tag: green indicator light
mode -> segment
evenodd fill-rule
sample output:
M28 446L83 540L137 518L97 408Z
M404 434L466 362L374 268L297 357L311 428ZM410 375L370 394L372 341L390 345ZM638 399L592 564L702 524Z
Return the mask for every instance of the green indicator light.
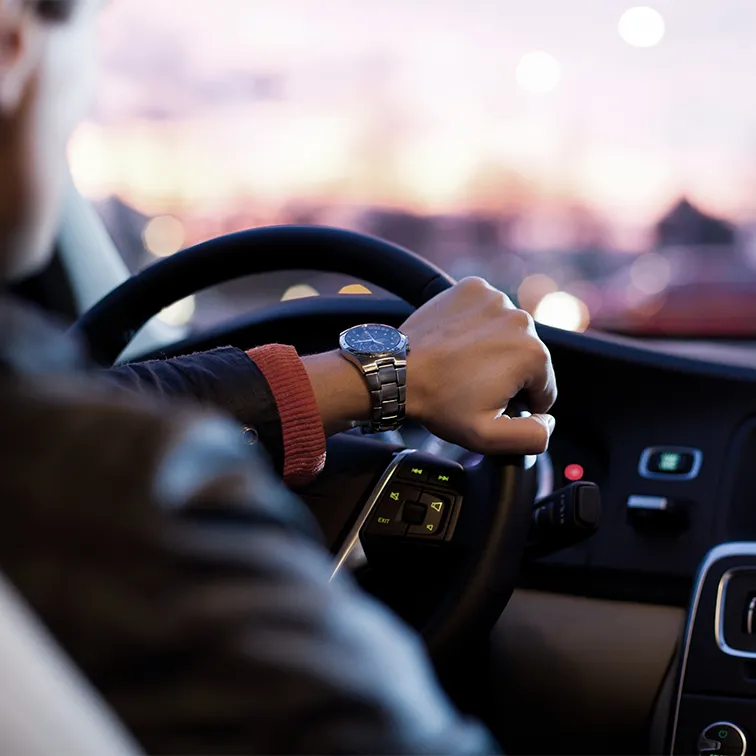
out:
M728 729L723 729L718 732L718 737L721 739L725 739L728 737L729 733Z
M659 462L659 469L664 471L673 472L679 468L681 460L681 455L673 452L665 452L660 455Z
M445 482L449 482L450 479L448 475L438 475L438 481Z
M411 471L412 474L421 475L423 474L423 469L421 468L412 468Z

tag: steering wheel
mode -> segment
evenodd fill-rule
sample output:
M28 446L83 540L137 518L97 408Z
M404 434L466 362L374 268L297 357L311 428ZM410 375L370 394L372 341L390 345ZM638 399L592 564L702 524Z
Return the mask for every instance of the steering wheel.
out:
M534 457L483 457L466 466L353 434L341 434L329 440L327 465L316 484L324 498L338 496L343 520L336 529L339 535L334 546L334 576L347 565L351 552L361 544L370 567L362 576L367 587L422 632L435 662L451 657L459 645L490 631L512 595L530 526L535 492ZM393 244L358 233L322 227L284 226L249 230L213 239L153 264L120 285L80 318L74 329L97 361L110 366L149 319L174 302L205 288L255 273L305 269L344 274L373 283L417 308L454 284L453 279L420 257Z

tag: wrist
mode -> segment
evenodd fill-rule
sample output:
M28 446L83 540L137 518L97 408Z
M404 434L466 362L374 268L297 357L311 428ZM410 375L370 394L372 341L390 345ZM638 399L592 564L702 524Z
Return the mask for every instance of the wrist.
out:
M370 396L364 379L357 367L348 362L337 349L329 352L303 357L303 363L313 389L326 434L330 435L347 429L352 422L368 420L370 416Z

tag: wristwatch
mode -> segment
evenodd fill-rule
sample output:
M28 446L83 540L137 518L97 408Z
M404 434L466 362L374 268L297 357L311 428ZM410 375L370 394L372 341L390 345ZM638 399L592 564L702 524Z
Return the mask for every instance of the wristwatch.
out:
M354 423L355 427L361 427L364 433L384 432L398 429L404 421L406 406L406 368L409 345L406 335L392 327L380 324L363 324L342 331L339 342L342 355L360 369L366 381L371 398L371 418L367 421Z

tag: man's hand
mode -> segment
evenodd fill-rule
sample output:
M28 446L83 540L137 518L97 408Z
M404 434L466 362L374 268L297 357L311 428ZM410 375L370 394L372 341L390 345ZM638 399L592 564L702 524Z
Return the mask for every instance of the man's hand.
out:
M539 453L546 450L555 419L546 413L556 400L556 383L548 350L536 333L531 315L515 308L509 298L479 278L466 278L416 311L400 328L409 338L410 349L407 372L407 413L435 435L476 452L490 454L519 453ZM525 392L533 416L513 419L501 414L508 404L521 390Z
M530 314L516 308L506 296L480 278L466 278L419 309L400 328L409 338L410 349L407 368L407 414L439 437L479 453L494 454L518 453L526 455L546 450L555 419L546 413L556 399L556 384L548 350L538 337ZM327 434L343 430L350 420L362 420L369 416L370 405L366 385L358 370L336 351L304 358ZM513 419L502 415L508 404L521 391L525 391L533 416Z

